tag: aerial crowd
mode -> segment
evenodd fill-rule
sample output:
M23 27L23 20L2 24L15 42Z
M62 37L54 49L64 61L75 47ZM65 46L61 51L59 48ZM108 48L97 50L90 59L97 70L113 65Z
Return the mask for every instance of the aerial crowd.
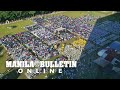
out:
M41 17L43 18L37 18L33 19L34 25L28 26L25 27L27 31L23 32L13 35L7 35L1 38L0 39L0 40L4 46L5 46L8 51L8 52L12 57L15 60L39 60L37 59L43 60L47 60L55 56L59 55L59 51L53 47L51 46L59 42L66 41L77 36L79 36L82 38L84 38L84 40L79 40L84 42L83 43L85 47L89 52L90 49L92 53L94 45L90 42L92 41L95 45L105 45L110 40L114 40L118 38L120 34L120 25L118 22L106 21L99 24L93 24L99 17L92 16L88 15L83 16L79 18L72 18L62 15L60 16L52 16L47 18ZM66 70L64 74L66 74L69 79L68 74L70 74L70 78L75 77L74 71L73 69L70 73L69 70ZM67 48L64 52L65 52L66 56L72 55L72 53L69 48L69 53ZM61 58L57 60L63 60L63 57L61 57ZM81 52L77 51L79 54ZM73 57L72 58L78 57L77 56ZM74 49L73 52L75 55ZM75 71L78 71L76 68ZM81 66L81 64L77 66ZM76 41L74 44L77 43ZM60 78L61 76L57 77ZM75 54L78 55L77 53Z

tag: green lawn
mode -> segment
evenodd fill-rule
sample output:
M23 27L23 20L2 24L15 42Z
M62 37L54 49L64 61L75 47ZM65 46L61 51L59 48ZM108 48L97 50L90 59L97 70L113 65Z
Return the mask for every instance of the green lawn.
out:
M112 14L112 11L103 12L99 11L66 11L64 12L59 13L55 14L51 14L54 15L63 15L68 16L73 18L77 18L81 16L90 14L94 16L104 16ZM48 16L51 16L49 13Z
M11 34L13 35L14 34L25 31L24 27L27 25L32 25L34 23L30 20L22 20L24 21L20 21L13 23L2 25L0 25L0 38L6 35ZM10 29L7 27L11 27L9 26L16 26L16 28Z
M39 75L38 74L35 78L34 76L34 79L46 79L45 75L46 76L50 76L55 74L56 73L51 73L45 72L47 73L43 73Z
M35 79L45 79L45 76L49 73L43 73L39 75L35 77L33 78Z
M2 53L3 51L3 54L4 55L0 56L0 73L4 73L7 69L5 66L5 64L7 57L7 53L5 49L3 47ZM1 46L0 45L0 47L1 47Z
M19 79L27 79L26 75L24 74L28 71L25 69L24 68L23 74L22 72L18 78Z

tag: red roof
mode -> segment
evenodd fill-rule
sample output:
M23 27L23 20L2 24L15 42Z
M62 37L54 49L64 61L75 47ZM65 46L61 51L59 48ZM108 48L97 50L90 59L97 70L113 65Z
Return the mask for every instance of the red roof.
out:
M114 58L115 57L111 54L108 54L105 58L105 60L109 61L110 63Z
M116 57L117 53L116 54L115 50L108 50L107 53L108 54L105 58L105 60L110 61L110 62Z

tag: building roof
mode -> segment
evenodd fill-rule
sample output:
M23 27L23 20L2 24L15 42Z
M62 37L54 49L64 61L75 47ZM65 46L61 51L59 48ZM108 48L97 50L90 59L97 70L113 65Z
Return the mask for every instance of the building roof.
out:
M94 63L95 63L101 66L102 67L103 67L107 66L110 62L101 57L97 58L95 61L94 59Z
M114 49L118 51L120 51L120 42L116 41L114 42L110 45L110 48Z
M98 52L98 55L106 60L110 62L114 59L115 56L116 58L117 53L114 49L110 48L105 48L107 49L104 49Z
M104 59L110 62L114 59L115 56L111 54L108 54Z
M104 56L102 55L107 51L104 49L98 52L99 57L100 56Z

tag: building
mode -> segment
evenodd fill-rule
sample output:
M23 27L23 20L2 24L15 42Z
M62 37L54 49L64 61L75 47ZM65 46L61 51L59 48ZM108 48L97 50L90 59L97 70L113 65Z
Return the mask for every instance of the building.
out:
M101 57L97 58L95 61L94 59L94 63L98 64L99 66L103 67L107 66L110 62Z
M109 47L118 51L119 53L120 51L120 42L116 41L112 43Z
M119 71L120 73L120 42L116 41L114 42L104 49L103 49L100 51L98 53L99 58L95 60L94 59L94 63L95 63L102 67L106 67L108 64L112 64L113 66L113 70L117 72Z

